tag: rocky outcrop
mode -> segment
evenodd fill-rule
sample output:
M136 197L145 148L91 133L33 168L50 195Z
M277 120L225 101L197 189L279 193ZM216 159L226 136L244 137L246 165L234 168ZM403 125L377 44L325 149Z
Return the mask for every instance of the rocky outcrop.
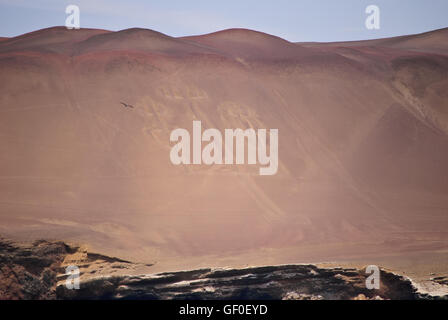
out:
M82 282L79 290L69 290L62 284L57 287L57 294L59 298L66 299L211 299L296 299L305 300L328 299L415 299L419 298L410 281L388 272L383 271L381 277L381 286L379 290L368 290L365 284L366 276L364 270L336 268L328 269L319 268L313 265L286 265L284 266L272 266L237 269L206 269L149 275L133 276L105 277Z
M435 277L431 279L433 281L442 285L447 285L448 287L448 277L444 276L438 276L440 277Z
M149 273L151 265L144 265L89 252L83 248L68 245L62 242L37 241L31 244L19 244L0 239L0 299L7 299L286 299L312 300L329 299L410 299L433 298L419 293L409 279L381 269L380 289L368 290L365 283L367 275L363 269L347 268L323 268L313 265L290 265L255 267L240 269L204 269L154 274ZM80 269L80 289L69 289L66 285L67 280L66 267L74 265Z
M55 288L57 274L62 271L60 266L65 256L75 250L62 242L57 242L37 241L31 244L20 244L14 243L0 238L0 299L56 299Z

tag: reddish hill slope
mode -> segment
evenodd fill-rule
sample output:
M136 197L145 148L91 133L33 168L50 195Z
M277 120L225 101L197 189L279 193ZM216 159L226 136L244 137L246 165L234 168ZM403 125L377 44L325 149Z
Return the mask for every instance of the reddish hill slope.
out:
M434 53L446 55L448 51L448 28L441 29L414 35L400 36L396 37L361 41L340 42L330 43L298 43L299 45L316 47L314 46L330 46L353 47L379 47L396 48L396 49L413 51Z
M54 238L88 243L96 250L123 257L153 261L166 268L181 268L203 264L208 266L246 263L261 264L327 260L447 247L448 205L448 112L448 57L432 53L434 42L410 36L407 43L414 40L420 52L371 44L311 46L293 44L276 37L249 30L233 29L202 36L174 38L150 30L132 29L115 32L50 28L0 42L0 233L21 238ZM279 132L279 172L273 176L258 176L258 166L173 166L169 159L169 134L175 128L191 128L193 120L201 120L204 128L277 128ZM132 104L134 108L122 108L121 101Z

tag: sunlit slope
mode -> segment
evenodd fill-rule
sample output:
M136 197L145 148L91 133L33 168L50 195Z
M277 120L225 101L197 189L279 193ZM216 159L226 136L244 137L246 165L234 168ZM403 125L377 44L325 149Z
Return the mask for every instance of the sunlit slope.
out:
M231 257L243 254L260 257L269 249L277 263L305 258L322 259L362 254L446 247L448 219L448 145L447 90L448 59L443 55L380 47L347 48L339 46L307 47L255 31L234 29L197 37L173 38L150 30L132 29L116 32L52 28L35 32L42 40L27 35L0 41L0 233L27 238L60 238L86 243L101 250L159 262L176 256L179 267L192 258L216 255ZM279 130L279 170L275 176L258 176L259 165L200 165L176 166L170 163L170 132L178 127L192 131L192 120L201 120L203 128L262 128ZM124 108L119 102L131 104L135 108Z

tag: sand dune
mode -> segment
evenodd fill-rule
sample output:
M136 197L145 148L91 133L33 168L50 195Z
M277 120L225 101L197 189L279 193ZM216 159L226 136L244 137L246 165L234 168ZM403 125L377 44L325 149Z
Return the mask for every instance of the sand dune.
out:
M420 35L353 43L319 44L297 44L256 31L233 29L200 36L174 38L151 30L131 29L114 32L99 30L68 30L56 27L0 41L0 233L10 237L62 239L87 244L96 250L124 258L154 262L161 268L183 268L200 266L310 262L440 249L448 247L448 166L448 82L447 29ZM258 165L173 166L169 160L170 132L177 128L191 128L193 120L201 120L204 128L279 128L279 172L273 176L258 176ZM132 104L134 109L123 108L120 101Z

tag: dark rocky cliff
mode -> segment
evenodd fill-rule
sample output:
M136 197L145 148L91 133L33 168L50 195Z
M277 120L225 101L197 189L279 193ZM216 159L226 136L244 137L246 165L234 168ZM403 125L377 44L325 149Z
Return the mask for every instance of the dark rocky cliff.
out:
M365 270L349 268L320 268L314 265L290 265L255 267L240 269L209 269L153 274L129 275L135 272L138 265L130 262L84 251L78 247L70 246L62 242L37 241L31 244L19 244L0 239L0 299L411 299L430 298L417 292L410 281L398 275L382 270L380 290L368 290L365 285L366 275ZM66 282L65 267L72 263L80 267L80 290L67 289Z

